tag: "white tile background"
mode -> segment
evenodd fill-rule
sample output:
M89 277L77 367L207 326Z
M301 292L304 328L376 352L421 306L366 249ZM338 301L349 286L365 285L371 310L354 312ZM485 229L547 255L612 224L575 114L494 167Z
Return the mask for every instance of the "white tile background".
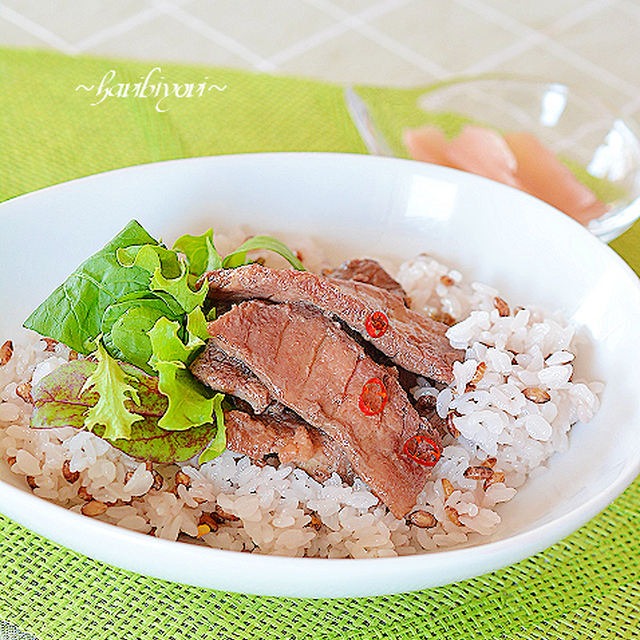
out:
M0 0L0 44L54 49L72 55L81 53L147 60L193 62L347 82L392 86L423 85L455 75L493 71L533 73L579 86L598 95L622 115L640 120L640 0L58 0Z

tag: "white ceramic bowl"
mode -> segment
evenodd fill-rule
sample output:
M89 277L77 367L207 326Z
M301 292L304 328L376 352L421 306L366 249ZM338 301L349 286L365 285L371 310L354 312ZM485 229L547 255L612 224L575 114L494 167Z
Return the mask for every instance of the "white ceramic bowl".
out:
M491 539L476 546L410 557L358 560L294 559L224 551L156 539L77 515L34 496L14 478L3 461L0 467L0 511L28 528L83 554L133 571L185 583L245 593L321 597L358 596L409 591L454 582L506 566L543 549L579 528L620 494L640 472L640 289L637 278L617 255L578 224L530 196L488 180L457 171L404 160L333 154L260 154L181 160L125 169L70 182L18 198L0 205L0 341L19 335L21 322L75 267L135 217L154 235L171 243L178 235L244 223L249 230L290 235L311 235L337 260L363 253L403 259L426 251L473 278L496 286L512 304L538 304L563 311L568 318L589 328L594 338L593 348L582 354L583 370L607 383L600 412L591 423L573 428L568 453L551 458L549 473L530 482L502 511L503 521Z

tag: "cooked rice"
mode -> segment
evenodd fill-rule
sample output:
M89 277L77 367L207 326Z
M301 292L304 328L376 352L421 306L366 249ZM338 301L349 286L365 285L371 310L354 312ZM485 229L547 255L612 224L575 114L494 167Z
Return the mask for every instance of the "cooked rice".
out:
M15 346L12 358L0 368L0 455L17 475L23 476L36 495L73 510L131 530L173 540L178 539L225 549L292 556L343 557L378 557L414 554L469 543L492 533L500 522L500 503L510 500L526 479L545 472L545 461L555 452L569 447L568 429L576 422L587 423L598 409L602 383L574 380L573 363L576 343L582 339L560 316L535 308L521 308L504 316L506 304L493 288L479 284L465 285L461 274L424 255L401 265L397 277L409 295L415 310L445 318L444 313L459 321L447 334L453 346L466 350L465 361L454 365L455 382L444 390L419 377L413 397L433 396L441 418L450 414L459 438L446 437L442 456L416 504L416 515L400 520L394 517L359 479L351 487L335 475L322 485L292 466L257 466L247 457L227 452L205 465L152 465L134 460L91 433L70 428L45 430L29 429L30 407L23 383L33 384L68 360L71 351L61 343L51 347L35 335ZM321 263L321 256L309 243L302 250L316 269Z

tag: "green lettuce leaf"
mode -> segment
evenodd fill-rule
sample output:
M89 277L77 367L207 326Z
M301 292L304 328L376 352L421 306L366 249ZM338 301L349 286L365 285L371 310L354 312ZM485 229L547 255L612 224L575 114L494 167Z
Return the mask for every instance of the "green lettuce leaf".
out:
M137 221L133 220L99 251L82 263L25 321L24 326L42 335L55 339L84 354L90 353L94 349L93 342L101 332L102 317L106 308L126 295L149 289L149 273L140 267L125 268L117 261L116 252L117 248L146 244L158 245L157 241L148 234Z
M286 259L295 269L305 271L305 267L293 252L282 242L272 237L264 235L258 235L250 238L234 251L225 256L222 263L224 268L233 268L245 264L247 252L251 250L265 249L277 253Z
M105 435L106 428L100 425L94 426L94 434L106 439L115 447L135 458L164 464L186 461L209 450L220 438L220 432L224 433L224 427L220 430L213 422L184 431L168 431L158 427L158 421L165 413L168 399L158 391L158 377L148 376L140 370L125 363L120 364L137 393L141 403L137 406L129 400L124 401L127 408L142 418L132 423L130 438L109 440ZM93 390L82 392L83 387L98 365L88 360L76 360L63 365L47 376L31 391L34 403L31 421L32 428L54 428L65 427L84 428L85 413L97 404L100 396ZM215 414L220 424L224 425L224 414L216 410Z
M168 398L168 408L158 425L164 429L174 431L182 431L211 421L214 413L214 399L209 396L210 391L189 373L181 362L156 362L159 379L158 389Z
M304 266L293 252L282 242L270 236L264 235L258 235L250 238L234 251L222 258L217 251L213 243L213 230L210 229L200 236L183 235L173 244L173 249L179 251L185 255L189 264L189 272L198 278L205 272L221 268L232 268L246 264L247 251L265 249L275 252L282 256L295 268L299 270L305 270Z
M222 454L226 448L226 431L222 404L225 398L224 393L218 393L213 397L214 405L215 421L218 426L215 438L210 442L208 446L200 455L198 461L200 465L211 460Z
M182 268L178 256L175 252L160 245L145 244L143 245L121 247L116 250L116 257L119 263L124 267L129 267L136 266L142 268L152 275L159 269L166 277L175 278L181 274Z
M203 281L199 290L195 291L189 287L189 272L184 265L183 270L180 276L173 278L166 278L160 269L156 269L151 280L151 286L152 290L163 291L168 293L174 297L187 313L191 312L198 307L202 306L206 298L208 289L208 281Z
M222 259L215 247L213 241L213 229L209 229L203 234L198 236L194 236L186 234L177 239L172 248L184 254L189 264L189 271L193 276L198 277L204 273L222 267Z
M93 389L99 396L98 400L86 414L84 423L87 430L92 430L97 424L105 426L104 437L110 440L122 438L127 439L131 438L131 424L143 418L131 412L124 403L128 400L133 400L136 404L140 403L137 390L130 383L130 377L122 370L117 361L110 356L99 339L95 354L97 358L97 367L84 383L80 393Z
M186 324L187 333L200 339L204 342L210 337L207 328L208 321L203 312L201 307L198 307L187 315L187 326Z
M155 324L149 333L153 351L150 365L154 366L158 362L178 362L188 365L193 360L200 348L204 346L204 340L196 335L192 334L188 334L188 339L186 343L182 341L178 335L180 328L180 323L164 318L160 318Z
M207 321L215 318L216 309L206 301L208 283L205 279L197 290L193 283L206 271L222 267L231 268L246 263L249 250L266 249L282 255L297 269L304 270L303 265L286 245L268 236L254 236L222 260L214 245L212 229L199 236L182 235L170 250L153 238L134 219L101 250L88 259L32 313L25 323L27 328L60 341L84 355L91 353L98 339L97 364L77 390L80 399L75 404L70 400L53 404L57 416L66 416L76 422L82 415L82 424L111 442L125 443L119 447L135 456L139 446L128 441L165 442L162 436L178 438L179 433L191 434L200 446L205 435L215 433L199 451L204 462L218 455L225 449L223 394L216 394L192 376L187 368L208 339ZM158 373L153 392L145 391L146 396L163 398L163 410L153 415L138 410L140 378L127 372L130 365L142 375ZM153 417L144 436L139 429ZM171 450L189 438L172 441ZM217 431L211 426L216 415ZM120 366L118 359L129 364ZM85 398L94 398L89 405ZM153 427L153 435L146 433Z
M117 259L125 267L140 267L151 273L150 289L154 291L166 292L172 296L187 313L204 303L209 285L206 281L202 283L200 289L195 291L190 288L190 274L184 262L179 261L177 254L170 250L160 247L146 245L141 247L130 247L117 250Z
M109 353L118 360L125 361L136 366L153 375L153 371L148 363L152 353L151 343L148 333L160 317L166 317L172 320L180 320L183 315L182 309L174 302L175 309L162 298L152 294L148 294L143 297L131 298L111 304L105 311L102 321L103 342Z
M210 422L214 413L214 400L209 389L192 376L187 367L204 344L203 340L189 332L187 345L178 336L180 325L165 318L160 318L149 333L153 352L150 362L151 367L158 372L159 380L158 388L168 399L168 407L165 414L159 422L159 426L168 430L182 430Z

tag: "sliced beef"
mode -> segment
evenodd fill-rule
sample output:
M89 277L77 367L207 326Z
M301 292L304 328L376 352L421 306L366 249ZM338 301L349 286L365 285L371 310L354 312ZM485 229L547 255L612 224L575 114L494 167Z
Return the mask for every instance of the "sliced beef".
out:
M210 272L205 276L209 281L209 295L216 300L241 300L258 298L275 302L307 303L338 318L400 366L417 374L446 383L453 382L453 363L464 358L464 352L451 347L445 335L447 326L410 310L394 295L383 289L366 283L317 276L312 273L287 269L275 270L255 263L234 269L223 269ZM382 312L388 320L388 327L375 338L366 330L375 312Z
M213 389L238 397L248 403L255 413L262 413L272 401L271 397L267 389L245 364L229 356L217 347L214 342L208 340L205 349L194 361L190 367L191 373Z
M233 410L226 413L225 422L227 437L227 448L232 451L246 455L258 462L273 454L277 455L281 463L296 465L320 482L324 482L335 472L345 481L352 482L354 475L351 465L344 451L325 433L309 425L293 412L280 405L274 404L260 416L253 416L246 412Z
M344 332L337 323L315 308L300 304L270 304L253 300L241 303L208 325L210 340L228 355L244 363L267 388L271 396L296 413L312 426L324 432L345 451L354 470L372 489L397 517L402 517L412 508L429 474L429 470L408 458L402 450L405 441L422 432L439 443L439 437L415 410L400 385L395 369L377 364L365 354L361 346Z
M203 382L215 390L230 394L244 402L247 410L235 410L228 413L225 423L227 427L227 449L246 455L260 463L268 454L276 454L283 463L292 463L308 472L313 477L322 483L336 471L344 481L353 482L353 470L344 451L327 435L312 427L293 412L272 399L267 389L245 364L227 355L216 346L213 341L208 341L204 351L195 359L190 368L192 373Z
M334 279L348 280L366 283L386 290L396 296L406 304L408 300L406 293L400 283L395 280L377 261L365 258L366 259L353 259L345 262L336 269L328 271L323 273L324 276L329 276Z

